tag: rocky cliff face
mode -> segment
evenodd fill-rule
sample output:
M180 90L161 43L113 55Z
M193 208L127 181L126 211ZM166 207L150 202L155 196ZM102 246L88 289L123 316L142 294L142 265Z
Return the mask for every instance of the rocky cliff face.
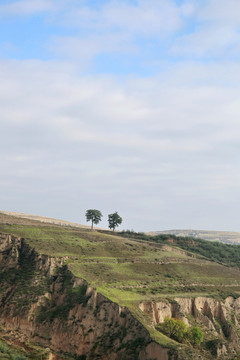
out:
M240 329L239 323L240 319L240 298L236 299L229 297L222 301L216 299L205 297L199 297L195 298L175 298L173 302L162 301L156 302L143 302L139 304L140 309L150 315L154 324L162 323L166 317L182 319L188 326L192 323L200 325L206 334L208 341L206 342L212 354L223 359L232 359L240 353L240 341L239 337Z
M4 331L17 332L23 337L49 348L55 354L61 357L68 356L84 360L96 359L107 360L146 360L150 359L161 360L173 359L176 355L171 355L169 350L164 348L152 341L147 330L134 318L127 308L123 308L98 293L83 280L74 277L67 267L63 265L64 259L51 258L47 256L38 254L26 244L23 239L5 235L0 235L0 324ZM148 306L150 311L151 305L142 305L143 310Z

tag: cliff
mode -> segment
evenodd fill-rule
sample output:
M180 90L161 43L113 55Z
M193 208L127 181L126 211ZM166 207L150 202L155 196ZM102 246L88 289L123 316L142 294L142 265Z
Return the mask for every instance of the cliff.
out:
M61 358L69 357L84 360L96 359L107 360L148 360L152 359L161 360L173 359L175 355L168 349L163 348L158 344L152 341L148 332L141 323L137 321L126 307L121 307L95 291L87 282L74 276L64 264L67 258L54 258L44 255L40 255L21 238L17 238L9 235L0 235L0 242L0 325L4 332L16 337L23 342L27 340L48 348L51 359L57 356Z
M181 319L183 321L189 326L199 324L204 331L205 337L205 349L209 349L214 358L228 359L237 359L240 352L240 341L239 337L240 329L239 323L240 319L240 298L235 299L229 296L223 301L207 297L185 298L176 298L170 302L166 301L150 302L143 302L139 304L140 309L151 317L153 324L159 324L163 322L166 317Z

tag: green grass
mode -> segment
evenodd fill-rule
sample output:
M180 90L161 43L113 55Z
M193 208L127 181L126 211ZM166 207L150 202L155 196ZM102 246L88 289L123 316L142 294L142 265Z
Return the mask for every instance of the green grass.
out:
M137 242L133 240L115 235L86 230L53 226L46 226L42 227L18 225L1 225L0 231L25 238L29 244L39 252L53 256L69 256L67 263L75 275L85 279L106 295L113 294L119 300L124 302L126 298L140 299L153 298L160 296L173 296L180 293L193 293L217 295L227 287L232 287L236 292L240 292L239 270L197 258L190 257L187 253L180 253L178 249L171 251L164 251L159 245L146 242Z
M221 263L227 265L240 267L240 246L227 244L221 242L213 241L209 241L201 239L188 236L189 237L178 236L170 234L160 234L155 236L151 236L143 233L136 233L133 231L123 231L118 235L142 241L142 240L151 242L155 242L157 244L169 244L178 247L182 249L204 257L213 261Z

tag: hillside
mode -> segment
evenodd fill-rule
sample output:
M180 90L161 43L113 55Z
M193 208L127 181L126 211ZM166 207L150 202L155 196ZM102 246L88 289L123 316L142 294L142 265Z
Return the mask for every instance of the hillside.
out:
M0 231L5 248L2 252L2 259L6 256L5 264L2 260L2 281L1 290L5 305L4 320L13 331L15 325L8 320L7 313L14 310L21 318L21 310L29 320L28 301L41 305L40 309L45 309L40 318L32 314L31 326L35 329L37 322L41 318L41 326L36 326L42 331L38 338L38 342L53 349L59 356L61 347L52 340L56 338L54 322L69 327L71 308L76 306L76 315L84 311L91 324L79 320L84 326L85 347L87 337L89 345L76 354L84 359L104 358L101 354L103 345L92 328L99 328L96 309L102 313L102 325L106 319L108 326L100 331L112 332L112 336L121 333L122 345L118 345L118 357L115 357L117 338L108 344L109 359L141 359L170 359L172 355L177 359L193 359L198 356L203 359L214 359L218 355L231 360L240 350L238 339L239 304L240 288L240 269L236 266L230 266L219 262L213 261L194 250L195 246L190 250L181 249L181 244L173 239L159 242L126 234L114 234L104 231L94 231L68 226L46 223L0 214ZM199 347L194 347L189 343L182 345L166 336L156 326L163 321L165 316L182 318L189 327L199 325L204 332L204 344ZM97 293L105 298L99 303L105 303L113 309L117 306L118 315L114 314L114 319L125 309L131 313L124 313L114 325L115 332L120 327L117 333L113 332L113 326L104 313L104 307L96 308L95 298ZM75 291L68 288L79 282L70 276L76 277L85 288L84 293L77 294L76 301L67 307L63 303L58 304L56 299L61 298L69 303L70 296L64 289L64 285L72 293L71 298L75 300ZM58 268L55 276L46 275L46 270L37 264L44 262L42 257L46 256L51 260L46 260ZM31 250L23 251L24 243L35 251L32 261L36 263L34 271L23 266L24 263L29 264ZM8 268L12 261L22 270L23 277ZM129 341L131 341L131 348L135 350L135 355L123 356L124 345L130 349ZM43 341L44 325L52 329L51 335ZM137 333L130 329L130 323L143 334L141 342ZM53 290L61 285L63 297L59 291L53 296ZM39 283L35 293L32 287L34 283ZM153 358L146 352L150 345ZM67 352L75 356L73 347ZM152 350L154 346L160 346L157 352ZM26 324L26 317L19 322ZM99 357L93 354L97 348ZM68 283L64 280L66 276L70 279ZM89 298L84 296L89 290ZM158 356L160 349L164 355ZM121 323L126 318L124 325L117 325ZM25 325L20 329L26 332ZM78 300L80 305L80 310L77 309ZM21 252L25 255L21 261ZM73 275L68 275L68 268ZM96 349L92 349L97 342ZM5 265L9 271L4 270ZM12 286L17 286L14 291ZM62 265L67 265L66 269Z
M56 224L54 225L68 226L84 228L89 229L91 228L91 226L74 223L64 220L52 218L36 215L29 214L25 214L17 212L4 211L0 211L0 214L4 215L8 215L15 218L16 223L20 223L22 218L23 224L27 224L26 223L27 220L31 221L35 221L43 223Z
M168 234L148 235L144 233L138 233L131 231L123 231L119 233L120 236L142 241L152 242L159 245L168 245L180 248L185 251L193 253L198 256L202 256L204 258L223 265L231 266L236 267L240 267L240 246L235 244L227 244L215 241L209 241L199 238L179 236Z
M190 237L199 238L210 241L217 241L230 244L240 244L240 233L236 232L221 231L217 231L195 230L191 229L185 230L179 230L175 229L177 230L156 231L151 232L147 233L154 236L156 235L167 234L177 235L175 236Z

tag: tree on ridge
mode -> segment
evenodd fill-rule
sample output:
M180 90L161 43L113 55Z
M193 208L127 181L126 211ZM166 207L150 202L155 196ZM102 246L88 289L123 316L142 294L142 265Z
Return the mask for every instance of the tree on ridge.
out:
M93 229L93 224L98 224L100 222L103 215L102 214L99 210L94 209L91 209L87 210L85 215L86 217L87 222L90 221L91 221L91 229Z
M114 231L116 227L120 225L122 223L122 219L118 214L116 211L115 213L111 214L108 215L109 228L114 230L112 231Z

